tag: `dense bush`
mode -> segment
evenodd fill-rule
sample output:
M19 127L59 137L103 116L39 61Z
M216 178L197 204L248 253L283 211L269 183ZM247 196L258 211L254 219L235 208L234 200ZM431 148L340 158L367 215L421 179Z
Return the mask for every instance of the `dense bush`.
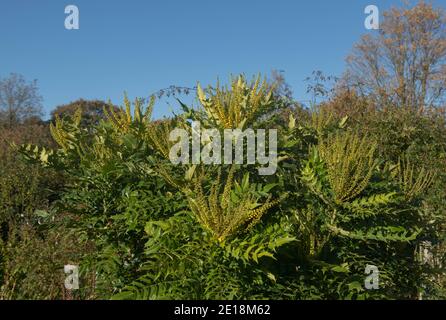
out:
M63 297L65 290L63 286L63 265L71 260L76 263L75 252L79 252L73 244L76 237L66 227L66 221L62 222L63 213L57 216L58 222L46 219L46 214L52 207L64 184L64 177L53 170L36 165L23 162L20 156L12 147L13 143L19 144L32 142L44 147L53 147L55 144L50 135L48 126L38 121L27 122L12 128L7 127L0 130L0 283L0 299L51 299Z
M36 266L34 276L47 272L62 272L63 264L74 263L81 267L81 289L75 296L79 298L152 299L381 299L413 299L425 292L425 297L437 298L442 296L442 250L444 218L444 123L431 113L405 114L403 110L366 110L360 113L324 105L307 110L285 103L268 83L237 77L226 87L197 88L198 109L182 105L183 112L170 119L151 121L154 98L145 110L138 98L133 105L126 99L124 109L105 108L106 118L92 128L82 127L82 116L79 111L70 118L57 119L50 129L58 148L24 145L17 148L30 164L44 170L53 170L64 176L64 187L44 213L43 228L64 233L45 232L45 242L62 236L68 240L53 249L59 254L48 262L54 269ZM192 121L200 121L202 128L215 128L222 134L224 129L273 128L278 130L278 167L275 175L258 175L259 164L219 165L173 165L169 159L169 152L174 143L168 139L173 128L190 130ZM366 290L364 285L367 264L379 268L379 290ZM436 247L435 263L423 256L427 242ZM18 290L30 291L31 279L23 280ZM53 289L47 297L64 297L65 291ZM25 245L13 247L22 254L33 248ZM8 297L31 297L20 291ZM342 104L342 97L330 103ZM45 250L38 257L45 257Z

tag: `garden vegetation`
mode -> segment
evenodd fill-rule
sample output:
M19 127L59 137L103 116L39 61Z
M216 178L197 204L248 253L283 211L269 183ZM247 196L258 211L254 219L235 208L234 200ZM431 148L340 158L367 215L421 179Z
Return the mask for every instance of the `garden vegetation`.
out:
M48 123L36 117L40 101L34 82L28 84L16 74L0 83L0 193L0 299L442 299L446 298L445 266L446 186L446 124L444 99L446 80L446 14L422 2L412 8L394 9L388 12L382 32L375 38L365 37L354 50L348 72L329 91L325 90L322 75L317 73L317 83L310 87L316 96L325 98L309 107L292 100L284 78L233 76L227 85L216 84L205 88L196 86L196 105L190 106L178 101L181 112L169 118L152 119L156 98L129 100L126 96L122 107L99 101L82 100L58 108ZM168 154L175 142L168 138L174 128L191 129L192 122L199 122L203 128L217 129L222 137L225 129L276 129L278 165L274 175L259 175L260 164L172 164ZM2 97L14 91L1 89L13 84L27 90L30 103L2 105ZM79 291L64 288L64 267L68 264L80 266ZM379 272L379 289L366 289L366 266L375 266ZM386 54L393 58L382 68L380 58Z

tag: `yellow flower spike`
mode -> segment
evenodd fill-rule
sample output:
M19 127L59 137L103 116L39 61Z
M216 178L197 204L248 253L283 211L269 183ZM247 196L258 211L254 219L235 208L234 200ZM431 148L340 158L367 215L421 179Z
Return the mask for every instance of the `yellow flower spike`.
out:
M197 92L199 100L202 104L205 104L206 100L206 96L199 82L197 85Z
M374 156L377 144L369 141L365 138L360 138L358 134L351 132L343 132L328 137L324 139L321 139L317 147L320 155L324 161L327 169L328 179L335 196L335 202L339 204L345 202L349 201L356 197L367 187L377 163Z
M245 192L237 194L237 200L231 199L231 195L234 191L233 187L234 183L235 166L232 166L227 174L225 186L222 193L220 180L221 174L219 171L217 178L211 185L209 192L205 194L202 184L206 173L202 167L201 173L193 179L194 192L188 192L188 198L189 206L194 215L201 224L214 235L217 240L221 242L228 237L240 232L244 227L249 228L259 221L266 211L280 202L282 198L272 201L270 196L264 203L259 203L250 192Z
M221 86L218 80L217 85L207 97L199 83L197 87L197 98L209 118L216 122L222 129L233 129L237 127L243 119L246 119L247 125L251 125L255 121L254 116L260 109L268 106L271 102L272 90L267 82L266 78L262 81L260 75L248 83L243 75L235 77L231 77L231 81L229 85Z

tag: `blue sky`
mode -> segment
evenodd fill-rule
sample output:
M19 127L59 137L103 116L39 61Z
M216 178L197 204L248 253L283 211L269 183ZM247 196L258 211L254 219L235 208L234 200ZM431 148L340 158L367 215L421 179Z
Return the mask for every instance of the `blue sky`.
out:
M381 13L390 6L401 5L402 1L366 0L314 0L308 1L286 0L219 0L160 1L118 0L109 1L101 0L43 0L35 1L13 0L0 0L0 78L12 72L21 73L28 79L37 79L44 102L44 109L47 114L56 106L81 98L110 100L120 105L125 90L132 97L145 97L156 90L173 85L193 87L199 80L203 85L215 83L217 77L223 80L228 79L230 74L244 73L250 75L258 73L268 74L272 69L283 70L297 100L305 100L309 98L305 93L306 86L303 80L314 70L320 70L329 75L339 75L345 68L344 59L360 36L368 31L364 29L364 8L370 4L378 5ZM64 26L65 17L64 8L70 4L76 5L80 12L80 30L66 30ZM161 101L157 104L155 116L169 114L168 101ZM446 0L435 0L434 5L446 7Z

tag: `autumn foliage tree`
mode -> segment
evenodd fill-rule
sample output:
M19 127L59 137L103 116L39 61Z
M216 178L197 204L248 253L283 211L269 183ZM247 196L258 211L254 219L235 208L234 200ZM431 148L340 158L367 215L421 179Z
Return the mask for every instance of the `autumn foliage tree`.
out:
M374 98L380 106L391 104L399 106L422 107L438 106L443 102L446 95L446 13L442 10L422 1L413 7L394 8L384 13L384 18L378 34L366 34L356 45L351 55L347 58L348 64L348 69L345 75L343 84L357 89L361 92Z

